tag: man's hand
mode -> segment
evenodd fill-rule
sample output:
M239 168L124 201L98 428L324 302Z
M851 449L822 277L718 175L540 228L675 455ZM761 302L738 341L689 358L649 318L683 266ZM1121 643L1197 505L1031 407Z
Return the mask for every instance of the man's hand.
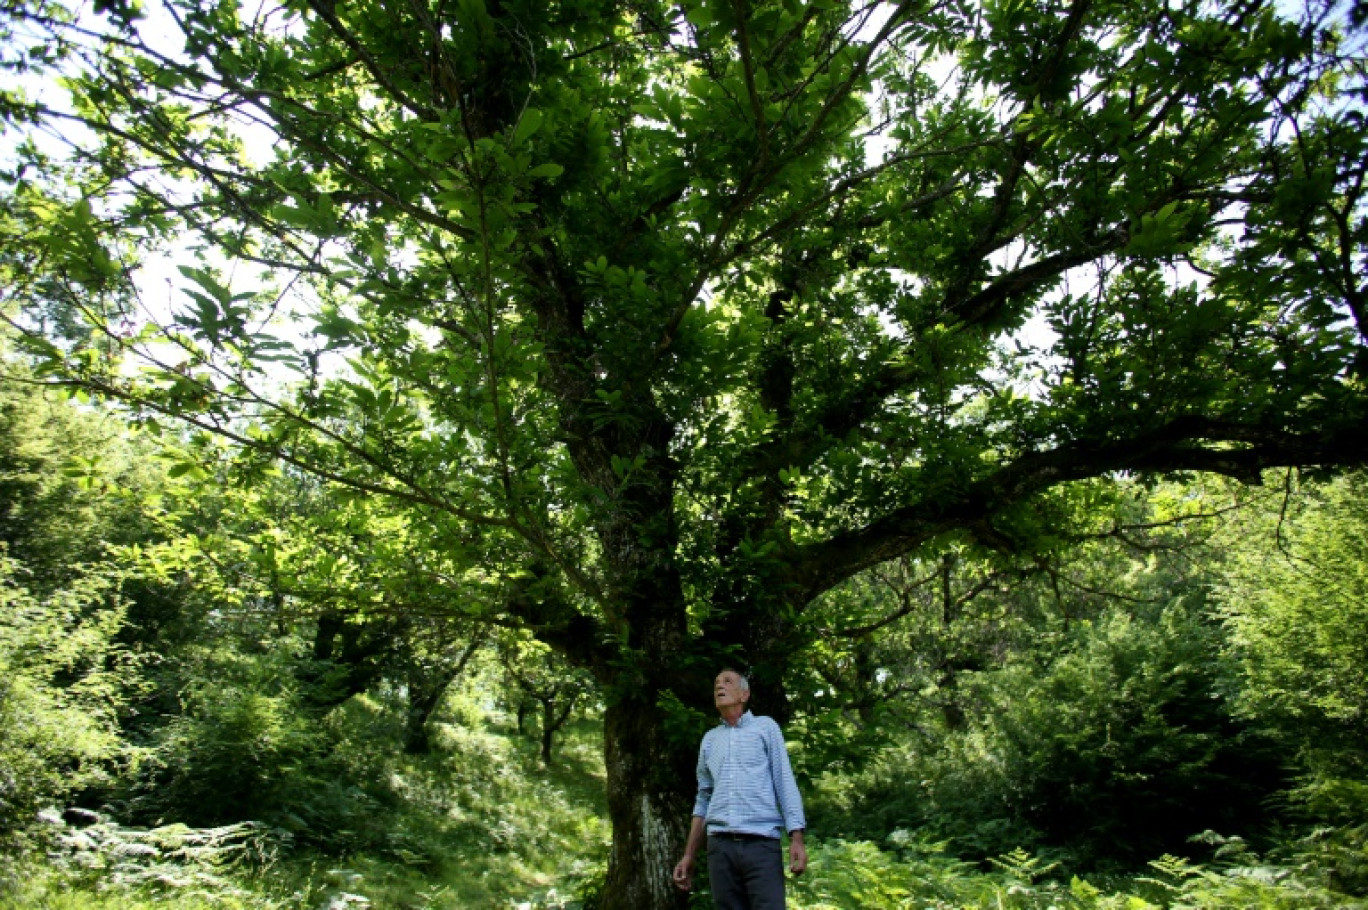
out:
M790 870L795 875L800 875L806 870L808 858L804 843L804 832L800 830L790 833L790 844L789 848L790 860Z
M690 828L683 856L673 871L672 879L676 887L686 892L692 889L695 860L698 851L703 848L706 838L704 818L696 815L691 817Z
M673 882L676 887L686 892L691 890L695 863L694 856L686 853L673 870Z

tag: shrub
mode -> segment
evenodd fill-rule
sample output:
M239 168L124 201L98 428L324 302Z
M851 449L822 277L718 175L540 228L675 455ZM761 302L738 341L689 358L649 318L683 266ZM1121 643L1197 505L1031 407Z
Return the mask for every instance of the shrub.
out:
M915 840L900 832L891 839L888 851L868 842L811 841L809 871L791 884L790 907L800 910L1035 910L1343 910L1364 910L1365 904L1322 887L1291 868L1273 866L1261 860L1237 839L1212 838L1218 861L1212 866L1199 865L1170 855L1150 863L1148 874L1131 879L1114 879L1104 888L1080 878L1058 879L1058 867L1020 849L991 859L985 871L948 857L939 845Z
M7 876L0 876L0 910L170 910L278 910L285 905L253 890L246 884L275 857L281 845L278 835L260 826L245 824L198 830L180 824L151 829L125 827L94 813L83 813L77 826L68 825L56 810L45 810L40 817L47 846L45 863L39 867L31 858L17 860Z
M118 716L137 680L137 663L114 642L125 616L116 574L85 571L61 589L39 598L19 583L20 564L0 554L0 837L11 835L32 822L39 806L62 802L83 791L107 785L129 752L119 735Z
M340 753L340 730L324 715L303 705L290 683L286 665L271 655L250 655L220 656L216 665L197 668L183 700L183 711L157 732L150 753L126 804L130 819L151 824L179 822L198 827L257 821L292 832L298 840L333 852L362 847L383 836L382 788L356 776L363 768Z
M1220 694L1225 681L1217 654L1218 628L1178 602L1152 622L1113 612L1093 623L1080 623L1071 646L1042 666L1024 660L964 682L980 710L965 728L887 755L861 782L871 785L851 811L907 827L926 826L955 845L960 854L981 859L1018 848L1062 850L1079 870L1109 865L1135 869L1151 856L1184 850L1188 837L1203 830L1248 831L1267 818L1267 798L1284 784L1281 757L1254 727L1232 716Z

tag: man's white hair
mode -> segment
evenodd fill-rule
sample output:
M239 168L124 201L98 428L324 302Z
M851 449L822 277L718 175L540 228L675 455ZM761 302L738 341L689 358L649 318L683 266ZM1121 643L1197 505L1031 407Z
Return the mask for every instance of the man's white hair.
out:
M738 679L738 687L741 692L746 693L750 693L750 683L748 677L739 671L729 667L720 672L725 673L732 672Z

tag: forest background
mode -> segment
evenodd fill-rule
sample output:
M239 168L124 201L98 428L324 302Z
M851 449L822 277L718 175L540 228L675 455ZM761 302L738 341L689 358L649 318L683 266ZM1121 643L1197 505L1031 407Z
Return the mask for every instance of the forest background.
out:
M12 3L0 7L3 123L4 595L0 825L8 845L4 900L31 905L473 906L515 902L661 910L690 902L667 881L687 824L697 739L710 721L708 682L722 664L750 673L757 707L784 723L813 812L813 871L793 888L798 906L1351 906L1364 895L1364 479L1368 440L1363 6L1174 2L695 2L173 3Z
M250 487L192 472L117 416L20 383L0 387L4 562L0 760L5 851L0 906L18 908L596 907L611 836L604 801L602 694L591 679L521 632L472 623L446 609L386 608L410 583L403 531L359 502L331 503L315 482L283 475ZM1368 481L1360 474L1321 483L1282 473L1254 491L1229 482L1110 483L1107 519L1047 560L1019 560L951 541L929 555L884 566L831 593L813 613L823 630L804 654L789 747L809 804L813 867L793 888L793 907L1353 907L1368 904L1364 705L1368 686ZM327 539L299 518L327 514L341 522Z

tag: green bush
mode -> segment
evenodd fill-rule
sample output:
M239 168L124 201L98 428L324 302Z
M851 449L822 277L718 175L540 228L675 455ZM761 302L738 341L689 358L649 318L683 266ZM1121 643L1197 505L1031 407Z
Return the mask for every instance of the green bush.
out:
M973 737L954 743L931 774L931 800L944 807L973 806L973 831L954 829L965 814L940 810L937 818L946 834L983 836L984 823L1006 819L1014 824L1004 834L1038 830L1040 841L983 843L991 853L1021 845L1063 848L1087 869L1097 863L1118 861L1130 868L1157 854L1182 851L1189 837L1204 830L1247 831L1264 821L1267 797L1283 784L1280 755L1258 731L1233 717L1220 695L1225 684L1217 654L1217 629L1198 613L1176 602L1152 623L1114 612L1080 629L1076 647L1042 669L1019 662L994 675L992 690L984 692L989 719ZM995 799L999 812L984 816L982 806ZM964 762L973 762L974 771L961 772Z
M157 800L167 816L200 826L260 817L279 808L299 770L327 751L322 736L284 695L270 695L234 686L197 692L186 713L172 720L165 730L155 755Z
M1368 479L1362 472L1324 484L1308 484L1276 514L1250 516L1242 538L1255 543L1237 548L1217 594L1224 612L1226 657L1238 668L1240 681L1235 707L1242 716L1269 729L1299 776L1287 799L1288 818L1308 832L1287 862L1301 865L1308 855L1328 886L1364 896L1368 890L1368 701Z
M1054 655L1026 655L997 670L962 675L961 686L965 703L975 706L963 728L909 737L853 773L831 774L817 782L813 802L814 828L879 843L892 829L923 829L951 843L960 856L981 860L1021 847L1065 861L1070 869L1137 868L1154 855L1187 850L1187 838L1206 829L1248 832L1268 819L1268 797L1285 784L1281 756L1254 725L1233 717L1222 695L1229 682L1218 655L1220 629L1197 611L1175 602L1151 620L1112 611L1093 622L1076 622L1071 641Z
M38 807L63 801L84 791L107 786L130 754L119 735L119 715L138 679L137 663L114 641L125 617L116 575L88 571L74 578L64 587L42 597L33 596L20 582L22 566L0 553L0 837L10 836L32 823Z
M1312 771L1289 795L1291 815L1302 823L1304 833L1281 851L1280 861L1285 865L1303 870L1327 888L1363 897L1368 895L1368 786L1359 779L1346 778L1327 773Z
M194 829L180 824L153 829L129 828L102 817L76 827L68 826L55 810L45 810L41 819L45 861L39 864L32 855L17 857L0 867L0 910L219 910L282 910L287 904L262 894L260 872L269 866L281 847L277 836L258 825L244 824L211 829Z
M362 775L368 768L345 757L339 727L328 716L307 708L295 694L287 665L272 655L237 655L230 660L221 653L213 664L196 668L183 698L183 710L156 733L153 746L126 804L130 820L153 824L179 822L199 827L256 820L291 832L299 841L334 852L372 845L383 831L385 787Z

